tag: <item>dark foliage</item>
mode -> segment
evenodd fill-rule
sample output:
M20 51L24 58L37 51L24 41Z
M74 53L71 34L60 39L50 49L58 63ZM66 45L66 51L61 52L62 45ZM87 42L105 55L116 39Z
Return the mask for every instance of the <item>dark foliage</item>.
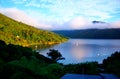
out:
M105 72L109 73L113 73L119 76L120 78L120 52L117 51L114 53L109 57L106 57L108 58L103 60L103 64L105 69Z
M56 61L65 59L66 58L62 57L62 55L59 51L54 49L50 49L48 53L47 52L48 57L49 57L54 61Z
M66 72L64 73L70 73L83 74L97 74L97 76L100 72L100 70L98 68L98 63L96 62L85 62L87 63L74 64L65 65L64 69Z
M59 69L57 68L61 69L59 65L55 63L57 65L53 65L51 64L55 62L48 58L47 58L42 55L41 55L37 52L36 52L29 48L16 45L12 45L12 44L7 45L4 41L0 40L0 79L59 79L60 77L60 75L56 76L56 74L60 74L55 70ZM55 73L54 71L55 71L56 71ZM53 71L54 73L53 75ZM52 67L53 66L55 67Z

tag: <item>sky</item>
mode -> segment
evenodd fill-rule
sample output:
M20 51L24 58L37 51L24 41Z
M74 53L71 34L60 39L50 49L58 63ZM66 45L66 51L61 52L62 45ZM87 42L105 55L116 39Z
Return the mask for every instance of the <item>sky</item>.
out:
M36 27L42 29L51 30L55 30L68 29L66 30L73 29L79 29L98 28L120 28L120 0L0 0L0 13L1 13L12 18L16 20ZM94 24L90 21L95 21L93 20L107 22L104 24L99 24L101 23L95 24Z

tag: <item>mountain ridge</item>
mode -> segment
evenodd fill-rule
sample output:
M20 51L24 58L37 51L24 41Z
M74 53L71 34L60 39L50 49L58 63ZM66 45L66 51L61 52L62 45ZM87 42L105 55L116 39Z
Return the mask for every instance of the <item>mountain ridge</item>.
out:
M77 38L90 39L120 39L120 28L113 28L109 29L90 29L76 30L62 30L52 31L54 32L65 36L71 38Z
M97 21L95 20L91 22L94 24L98 23L105 24L107 23L102 21Z

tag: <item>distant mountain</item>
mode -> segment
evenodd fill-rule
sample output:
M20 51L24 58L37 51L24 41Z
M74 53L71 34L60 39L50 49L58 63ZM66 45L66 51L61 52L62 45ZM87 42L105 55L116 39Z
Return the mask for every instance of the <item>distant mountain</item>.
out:
M120 28L116 29L111 29L113 28L109 29L92 29L78 30L63 30L53 31L53 32L66 36L70 38L80 38L93 39L120 39Z
M98 24L98 23L102 24L106 24L106 22L100 21L92 21L93 24Z
M11 43L12 44L22 45L25 46L33 44L47 44L58 43L66 41L67 39L64 37L49 31L37 29L37 28L24 24L20 22L18 22L10 18L5 16L2 14L0 14L0 40L2 40L6 42L7 44Z

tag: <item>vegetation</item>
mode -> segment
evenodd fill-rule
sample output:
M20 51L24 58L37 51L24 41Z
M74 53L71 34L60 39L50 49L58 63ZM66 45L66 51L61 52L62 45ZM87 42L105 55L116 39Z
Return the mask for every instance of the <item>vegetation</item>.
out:
M21 46L26 46L32 44L50 44L63 42L67 40L65 37L59 35L52 32L47 31L43 30L39 30L31 26L29 26L20 22L18 22L7 17L1 14L0 15L0 79L60 79L64 74L68 73L87 74L98 74L102 72L108 73L112 73L118 75L120 78L120 62L119 64L120 58L120 52L116 52L106 59L103 60L103 64L101 64L101 65L96 62L90 62L75 64L71 64L65 65L57 63L58 60L63 59L64 59L59 51L54 49L50 49L50 51L46 54L51 58L44 57L46 56L41 55L37 52L27 47L23 47ZM118 31L114 31L114 33L118 33L113 37L120 37L116 35L119 35L119 29ZM105 71L101 71L102 68ZM86 32L82 32L85 34L86 34ZM113 33L113 30L110 31ZM76 33L74 34L78 34L80 33ZM95 31L94 29L93 32Z
M63 42L67 40L68 39L64 37L49 31L37 29L37 28L24 24L20 22L18 22L1 14L0 15L0 40L4 40L7 44L12 44L26 46L33 44L51 44Z
M101 72L100 71L98 68L98 63L96 62L85 62L85 63L71 64L65 65L64 69L65 73L70 73L83 74L90 74L93 75L91 74L97 75Z
M56 61L61 60L66 58L62 57L62 55L59 51L54 49L50 49L50 52L47 53L48 57L49 57L54 61Z
M77 30L65 30L53 31L53 32L63 35L67 37L74 38L81 38L94 39L120 39L120 28L116 28L112 29L113 28L109 29L91 29Z
M109 73L113 73L119 76L120 78L120 52L117 51L114 53L109 57L106 58L108 59L104 59L103 62L104 67L105 71L105 72Z
M0 79L58 79L62 76L58 74L61 72L62 66L56 63L50 59L43 56L29 48L16 45L12 45L12 44L7 45L5 42L0 40Z
M0 40L0 79L59 79L64 75L67 73L87 74L94 74L99 75L99 73L112 73L117 75L120 76L120 72L119 74L120 68L120 62L119 64L120 58L120 52L116 52L106 59L104 59L103 64L99 64L96 62L90 62L75 64L71 64L65 65L57 63L57 62L45 57L37 52L32 50L32 49L25 47L21 47L23 46L9 44L7 45L4 41ZM61 53L57 50L53 49L49 52L54 51L58 51L55 53ZM100 70L103 69L104 69L104 71Z

